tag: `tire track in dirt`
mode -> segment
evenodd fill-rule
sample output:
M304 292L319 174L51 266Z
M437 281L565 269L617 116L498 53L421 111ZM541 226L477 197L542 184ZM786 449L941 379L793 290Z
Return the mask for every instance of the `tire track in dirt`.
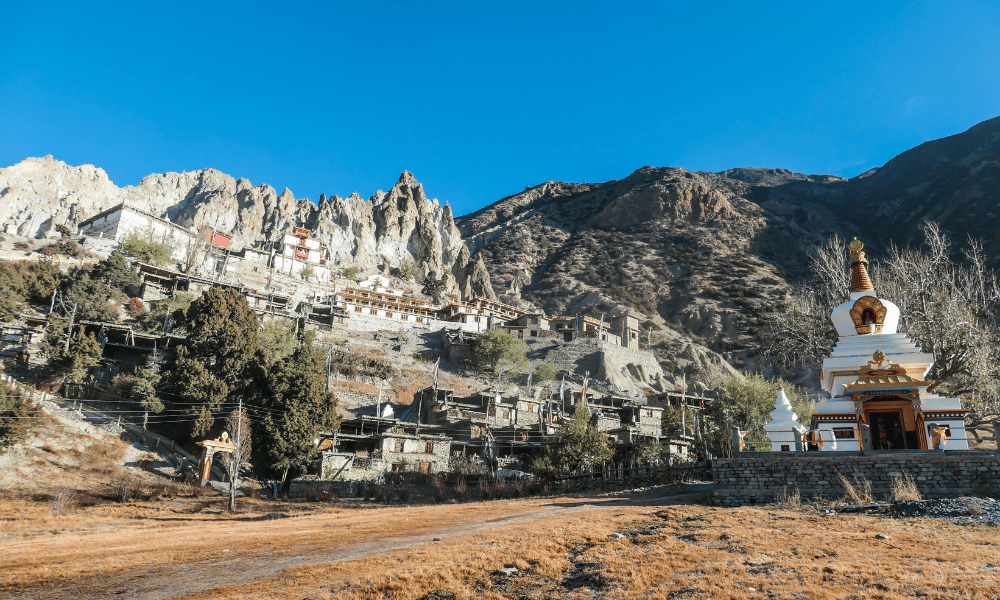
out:
M678 490L657 490L653 494L616 498L580 498L578 502L552 503L529 511L517 511L516 504L511 514L501 515L480 521L472 521L435 528L416 534L379 538L377 532L365 532L372 537L363 542L344 545L341 538L331 539L330 545L319 545L315 542L298 544L272 552L240 554L230 559L215 559L169 563L132 571L125 564L115 573L70 579L5 595L0 593L1 599L48 600L76 597L97 598L125 598L139 600L164 600L186 595L203 593L228 586L262 582L290 568L351 560L420 546L449 537L470 535L494 529L571 513L607 510L625 506L677 504L689 502L705 495L705 485L684 487ZM284 534L290 536L321 525L324 519L337 519L331 516L323 519L313 519ZM442 511L447 511L449 506L441 506Z

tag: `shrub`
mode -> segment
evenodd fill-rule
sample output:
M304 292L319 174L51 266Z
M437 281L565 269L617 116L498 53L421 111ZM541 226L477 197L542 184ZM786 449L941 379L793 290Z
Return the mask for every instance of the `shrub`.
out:
M126 310L129 315L134 318L146 312L146 307L142 300L132 296L124 305Z
M358 267L346 267L343 272L345 278L352 280L357 280L358 274Z
M74 490L67 488L57 490L51 502L52 511L56 515L65 515L72 511L75 507L77 503L77 496Z
M53 244L40 248L39 253L49 256L62 255L70 257L76 257L81 255L81 249L76 243L69 240L61 240Z
M546 381L554 380L556 377L556 369L551 365L544 362L540 362L535 366L534 373L534 377L535 381L540 383Z
M855 480L853 484L842 474L838 473L838 477L845 490L845 496L844 500L849 500L856 504L866 504L872 502L871 489L871 485L867 478L863 476L855 475Z
M412 486L408 485L401 485L398 490L398 497L401 503L407 503L411 500L413 492Z
M64 224L57 224L55 227L56 232L65 237L69 237L72 233L68 226Z
M153 241L148 237L143 237L133 232L121 242L121 250L126 254L135 258L141 262L156 266L160 266L170 262L171 252L166 245Z
M796 485L790 493L787 487L783 487L775 496L774 504L779 507L795 510L799 510L801 507L801 495L799 490Z
M900 502L921 501L923 498L913 478L908 474L904 473L901 477L894 477L891 487L892 502Z
M33 248L33 244L31 242L19 241L14 244L14 247L19 250L25 251L29 251Z
M464 501L468 499L469 495L469 488L467 483L464 477L459 476L456 481L454 489L454 494L456 499L460 501Z
M142 481L134 475L123 470L118 472L112 480L111 487L112 497L119 502L124 503L132 501L138 498L142 491Z

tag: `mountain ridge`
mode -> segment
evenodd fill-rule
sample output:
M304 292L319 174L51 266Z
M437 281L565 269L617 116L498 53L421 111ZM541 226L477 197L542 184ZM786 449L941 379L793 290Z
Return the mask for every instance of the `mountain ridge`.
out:
M968 235L982 238L1000 224L1000 117L980 123L961 133L921 144L856 177L798 173L782 168L737 167L718 172L690 171L680 167L643 167L618 180L599 183L542 182L456 219L449 204L429 199L413 175L406 170L388 192L378 191L366 200L356 193L346 198L321 196L316 202L213 170L148 175L138 185L118 188L94 165L59 167L51 157L23 161L0 172L0 227L39 236L51 235L57 222L74 223L123 197L145 204L189 228L205 224L234 231L239 242L260 241L294 226L308 227L331 248L333 261L375 271L398 268L413 260L422 276L432 270L447 277L449 291L497 298L510 304L547 313L602 315L629 310L639 313L648 340L669 370L727 369L726 363L749 369L761 368L755 356L755 337L765 315L781 303L793 283L808 277L808 249L832 234L863 239L872 256L890 244L918 243L923 219L937 220L959 243ZM1000 255L1000 239L987 238L986 249L995 262Z

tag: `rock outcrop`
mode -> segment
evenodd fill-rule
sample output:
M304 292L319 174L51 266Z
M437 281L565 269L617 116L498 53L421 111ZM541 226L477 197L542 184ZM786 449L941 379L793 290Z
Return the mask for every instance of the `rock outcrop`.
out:
M318 204L304 198L297 199L287 187L280 194L268 184L257 186L214 169L148 175L137 186L116 187L102 169L89 165L73 167L49 156L29 159L0 171L0 229L32 238L54 235L55 226L62 223L74 230L80 221L124 201L194 230L206 226L233 233L236 248L274 240L295 227L304 227L329 248L334 264L357 267L363 272L379 272L412 265L418 279L433 271L446 279L446 291L468 297L475 294L495 298L488 273L481 259L472 258L454 221L450 206L427 197L421 184L406 170L387 194L379 191L366 201L356 193L345 198L321 195Z

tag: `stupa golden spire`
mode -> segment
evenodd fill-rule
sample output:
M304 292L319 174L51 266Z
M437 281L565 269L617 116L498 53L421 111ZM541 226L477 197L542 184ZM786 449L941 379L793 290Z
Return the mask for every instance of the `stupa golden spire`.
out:
M855 237L849 244L851 269L852 271L851 276L850 293L875 291L866 269L868 262L863 251L864 244Z

